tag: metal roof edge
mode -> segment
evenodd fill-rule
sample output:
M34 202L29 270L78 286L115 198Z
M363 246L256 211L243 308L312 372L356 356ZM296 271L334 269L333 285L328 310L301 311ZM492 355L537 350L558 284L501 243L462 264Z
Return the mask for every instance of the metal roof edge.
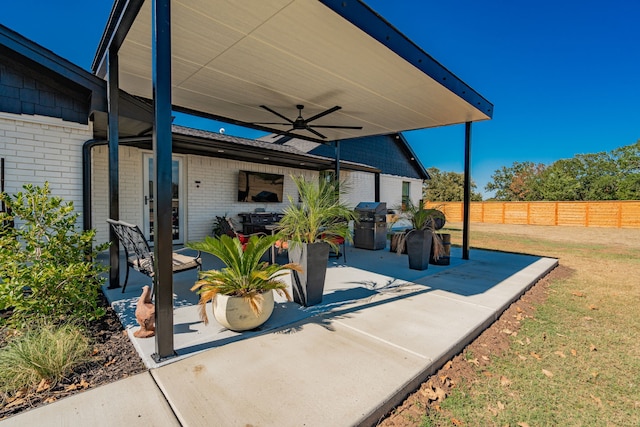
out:
M331 163L336 161L332 158L307 153L290 146L275 144L269 142L228 135L204 130L177 125L172 125L172 135L186 138L192 138L200 140L207 140L250 147L261 150L296 156L303 158L320 160ZM341 160L340 163L342 167L348 170L355 170L376 173L381 172L378 168L368 165L351 161Z
M145 0L116 0L109 15L106 26L99 43L94 56L91 67L92 72L99 77L104 78L106 75L106 59L110 48L114 47L117 51L124 40Z
M445 87L491 119L493 114L494 105L455 75L397 29L379 14L360 0L354 1L332 0L318 0L326 6L398 55Z
M402 133L398 133L397 135L402 144L404 149L410 154L410 158L414 159L415 163L418 168L420 173L423 174L423 179L431 179L431 178L426 169L412 148L409 144L407 140Z

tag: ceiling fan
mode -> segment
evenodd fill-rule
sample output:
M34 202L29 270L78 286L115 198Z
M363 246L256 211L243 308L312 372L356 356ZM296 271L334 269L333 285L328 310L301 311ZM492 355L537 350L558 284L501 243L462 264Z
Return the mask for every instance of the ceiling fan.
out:
M302 118L302 110L304 109L304 105L299 104L295 106L299 111L298 117L294 120L288 118L274 110L264 105L260 105L260 107L283 119L286 123L279 122L259 123L254 124L269 125L292 125L291 129L284 133L288 133L294 130L306 130L325 140L327 137L313 128L345 129L362 129L362 126L349 126L327 125L313 125L308 123L341 109L343 107L335 106L313 116L307 119Z

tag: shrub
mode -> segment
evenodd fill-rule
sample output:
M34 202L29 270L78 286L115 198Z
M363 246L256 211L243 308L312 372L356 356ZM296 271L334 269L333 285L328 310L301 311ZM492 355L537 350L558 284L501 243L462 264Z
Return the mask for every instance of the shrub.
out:
M90 342L79 327L72 324L66 324L58 326L40 321L35 322L20 335L10 340L6 346L0 349L0 392L9 393L25 387L29 388L37 386L43 379L54 383L72 371L74 367L88 360L90 352Z
M105 279L101 274L108 268L96 261L97 252L106 249L107 244L93 248L95 230L76 232L78 214L74 213L73 203L64 203L60 197L51 196L48 183L42 187L25 184L24 191L12 196L2 193L0 199L7 205L7 212L0 213L0 220L3 224L0 229L0 310L4 314L0 319L0 326L6 323L18 327L23 325L32 317L42 317L61 320L69 317L80 320L92 320L103 315L105 310L97 305L100 288Z

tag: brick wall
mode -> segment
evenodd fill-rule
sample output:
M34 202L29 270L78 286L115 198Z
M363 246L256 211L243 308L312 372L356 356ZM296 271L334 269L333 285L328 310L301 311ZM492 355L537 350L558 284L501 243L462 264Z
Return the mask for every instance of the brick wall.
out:
M22 115L0 112L0 157L5 158L5 191L11 195L21 190L24 184L42 185L48 180L53 194L73 203L76 212L80 214L80 225L83 207L82 194L82 144L93 137L90 125L83 125L49 117L40 116Z
M287 204L289 195L297 201L297 192L294 184L290 177L291 173L304 175L309 179L319 179L316 172L289 169L281 167L192 155L174 155L183 159L183 188L185 212L185 241L199 240L210 234L215 216L229 215L239 226L240 220L237 213L253 211L257 208L264 208L266 212L281 212ZM139 225L143 230L143 154L150 152L128 147L121 147L119 153L120 219ZM238 170L246 170L284 175L283 203L247 203L237 202ZM98 241L105 241L108 237L108 229L106 223L108 212L108 152L106 146L94 147L92 154L93 175L92 182L92 193L93 225L98 231Z
M410 182L410 197L413 202L416 203L422 198L422 180L390 175L381 175L380 183L381 189L380 191L381 201L387 203L387 208L391 209L400 205L402 201L402 183L405 181Z

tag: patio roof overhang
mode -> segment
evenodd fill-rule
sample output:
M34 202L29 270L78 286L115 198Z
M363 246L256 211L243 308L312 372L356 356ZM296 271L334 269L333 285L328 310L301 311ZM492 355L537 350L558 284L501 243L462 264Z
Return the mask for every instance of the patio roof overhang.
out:
M329 141L491 119L493 105L436 61L363 3L359 1L307 0L275 0L267 2L218 2L207 0L173 0L171 4L172 27L171 90L174 109L255 128L278 132L288 130L291 126L257 125L253 123L280 121L277 117L259 107L265 105L292 119L297 117L296 103L304 105L303 116L310 117L337 105L343 109L312 122L318 125L362 126L362 130L346 129L319 129ZM152 17L150 0L117 0L94 60L93 71L100 77L106 77L108 50L118 43L120 88L131 94L152 99ZM297 137L323 141L306 131L295 131Z
M359 126L363 129L322 128L324 140L306 130L291 132L292 136L318 142L335 141L338 155L339 140L465 123L465 205L463 239L463 258L468 257L468 233L470 182L469 166L471 122L491 119L493 105L413 43L360 0L277 0L248 2L213 0L116 0L92 66L95 74L108 80L109 116L109 215L116 220L119 214L118 157L118 88L139 97L153 100L154 110L153 142L155 169L155 259L159 269L154 277L156 305L156 358L173 357L173 317L171 253L171 109L273 132L285 132L292 126L264 125L278 118L259 106L265 105L292 121L298 116L297 104L305 105L303 118L314 117L335 106L343 108L314 120L313 125L336 126ZM118 243L111 245L110 283L119 285ZM337 176L340 162L336 161Z

